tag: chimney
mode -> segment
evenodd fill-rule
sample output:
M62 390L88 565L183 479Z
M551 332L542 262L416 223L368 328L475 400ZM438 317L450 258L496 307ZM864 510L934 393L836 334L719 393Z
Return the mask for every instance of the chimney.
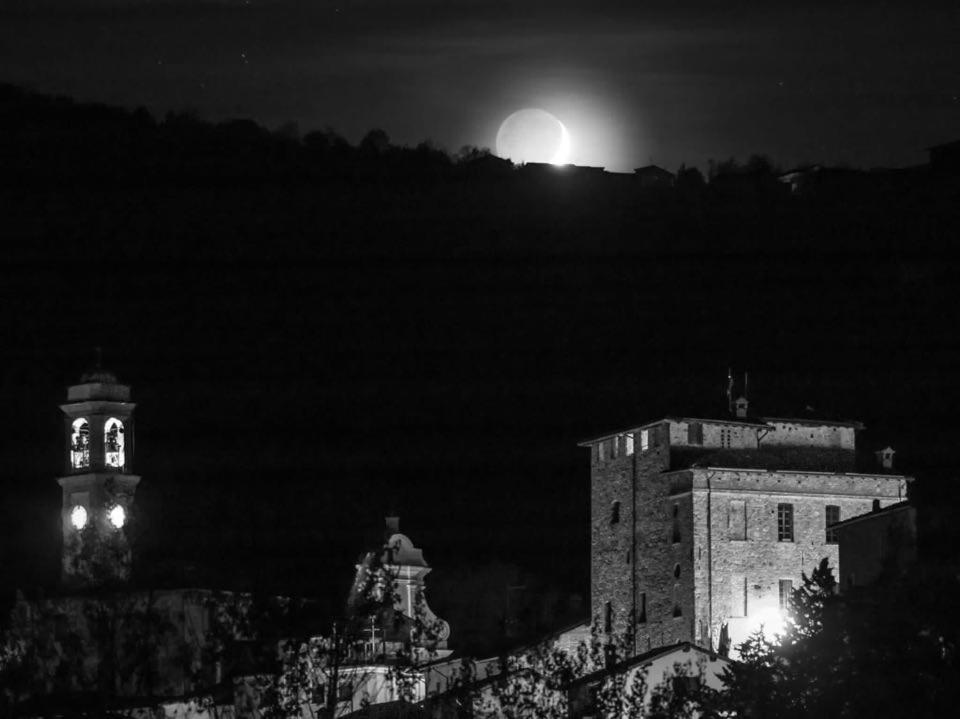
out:
M892 470L894 467L894 460L895 450L891 447L887 446L887 447L876 452L875 453L880 468L884 470Z
M737 418L746 418L748 415L748 401L746 397L740 396L735 402L735 410Z
M385 519L385 539L388 539L395 534L399 533L399 516L387 516Z

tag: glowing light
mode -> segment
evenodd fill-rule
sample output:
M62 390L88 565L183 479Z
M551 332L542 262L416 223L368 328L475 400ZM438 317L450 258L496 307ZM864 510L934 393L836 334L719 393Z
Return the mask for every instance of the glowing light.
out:
M86 510L81 504L73 507L70 514L70 520L73 527L77 530L82 530L86 525L88 519L88 515Z
M108 513L108 518L111 524L117 529L123 528L125 522L126 516L124 508L120 505L116 505L110 509Z
M89 467L90 456L89 453L89 426L86 419L80 418L73 421L72 428L70 451L71 465L73 469L80 469Z
M110 467L123 468L125 463L124 440L124 427L122 421L116 418L109 418L104 426L104 439L105 461L106 465Z
M557 117L542 109L526 108L513 113L504 120L497 133L496 142L497 155L517 163L536 162L556 164L564 164L569 161L572 142L570 134L566 127Z
M758 611L758 612L750 617L750 633L762 632L769 640L784 633L786 628L786 619L783 611L775 607L768 607Z

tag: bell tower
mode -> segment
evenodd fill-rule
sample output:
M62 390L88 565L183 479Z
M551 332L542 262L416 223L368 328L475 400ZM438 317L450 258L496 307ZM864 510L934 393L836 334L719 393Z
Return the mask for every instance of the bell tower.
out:
M66 403L60 406L65 416L65 473L57 480L62 489L62 580L65 585L86 587L122 582L130 576L131 554L126 534L135 491L140 478L131 473L133 458L133 413L135 406L130 400L130 387L118 382L116 376L99 368L82 376L79 383L68 387Z

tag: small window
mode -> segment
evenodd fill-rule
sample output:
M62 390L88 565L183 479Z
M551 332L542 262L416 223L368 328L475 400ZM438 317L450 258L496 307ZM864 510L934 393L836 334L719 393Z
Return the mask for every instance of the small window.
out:
M634 453L634 435L632 433L625 435L625 452L627 456L632 456Z
M679 513L679 505L674 503L672 510L672 530L671 539L672 543L679 543L681 540L681 533Z
M70 457L72 469L82 469L90 466L89 424L86 419L81 418L73 421L72 426L70 449Z
M611 459L616 459L619 455L619 437L615 437L610 440L611 444Z
M638 610L637 623L647 623L647 596L645 592L641 592L639 598L639 605Z
M785 503L778 504L777 514L778 542L794 542L793 504Z
M677 563L674 568L674 573L673 571L674 578L679 579L681 572L681 564Z
M731 432L730 428L724 427L720 431L721 443L721 448L729 448L731 445Z
M881 507L879 499L874 499L872 502L872 511L875 512L879 511Z
M597 444L597 453L598 461L603 462L606 458L605 446L605 442L602 441Z
M838 544L838 532L831 527L840 521L840 507L835 505L827 505L825 513L825 540L827 544Z
M611 506L611 515L610 524L616 524L620 522L620 515L621 501L614 501Z
M680 583L675 583L673 590L673 608L672 615L674 618L682 616L681 595Z
M701 422L692 422L688 424L688 445L703 445L703 426Z
M675 699L682 700L695 696L701 686L701 678L697 675L679 675L671 677L671 685Z
M612 604L609 600L605 603L604 620L604 631L608 634L612 632L613 612L612 608Z
M106 467L123 468L125 464L124 439L124 427L122 421L116 418L109 418L104 426L104 441L105 461Z
M728 513L728 538L731 540L746 540L746 521L745 500L731 500L729 504Z
M741 575L732 575L730 580L731 584L730 601L730 617L743 617L747 616L747 581L745 576Z
M789 609L790 604L789 604L793 589L792 580L779 580L779 609L784 610Z
M647 428L640 431L640 451L645 452L649 450L650 446L650 432Z

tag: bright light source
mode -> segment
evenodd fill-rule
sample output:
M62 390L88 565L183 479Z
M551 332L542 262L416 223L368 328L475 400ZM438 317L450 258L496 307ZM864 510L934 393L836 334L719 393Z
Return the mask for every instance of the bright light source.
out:
M116 505L108 511L108 518L111 524L117 529L123 528L126 517L124 508L120 505Z
M88 516L86 509L80 505L75 505L71 511L70 516L70 520L73 527L78 530L82 530L85 526L87 522Z
M785 616L783 611L775 607L766 607L750 617L750 625L751 633L758 631L762 632L767 639L773 639L777 636L781 635L785 632L786 626Z

